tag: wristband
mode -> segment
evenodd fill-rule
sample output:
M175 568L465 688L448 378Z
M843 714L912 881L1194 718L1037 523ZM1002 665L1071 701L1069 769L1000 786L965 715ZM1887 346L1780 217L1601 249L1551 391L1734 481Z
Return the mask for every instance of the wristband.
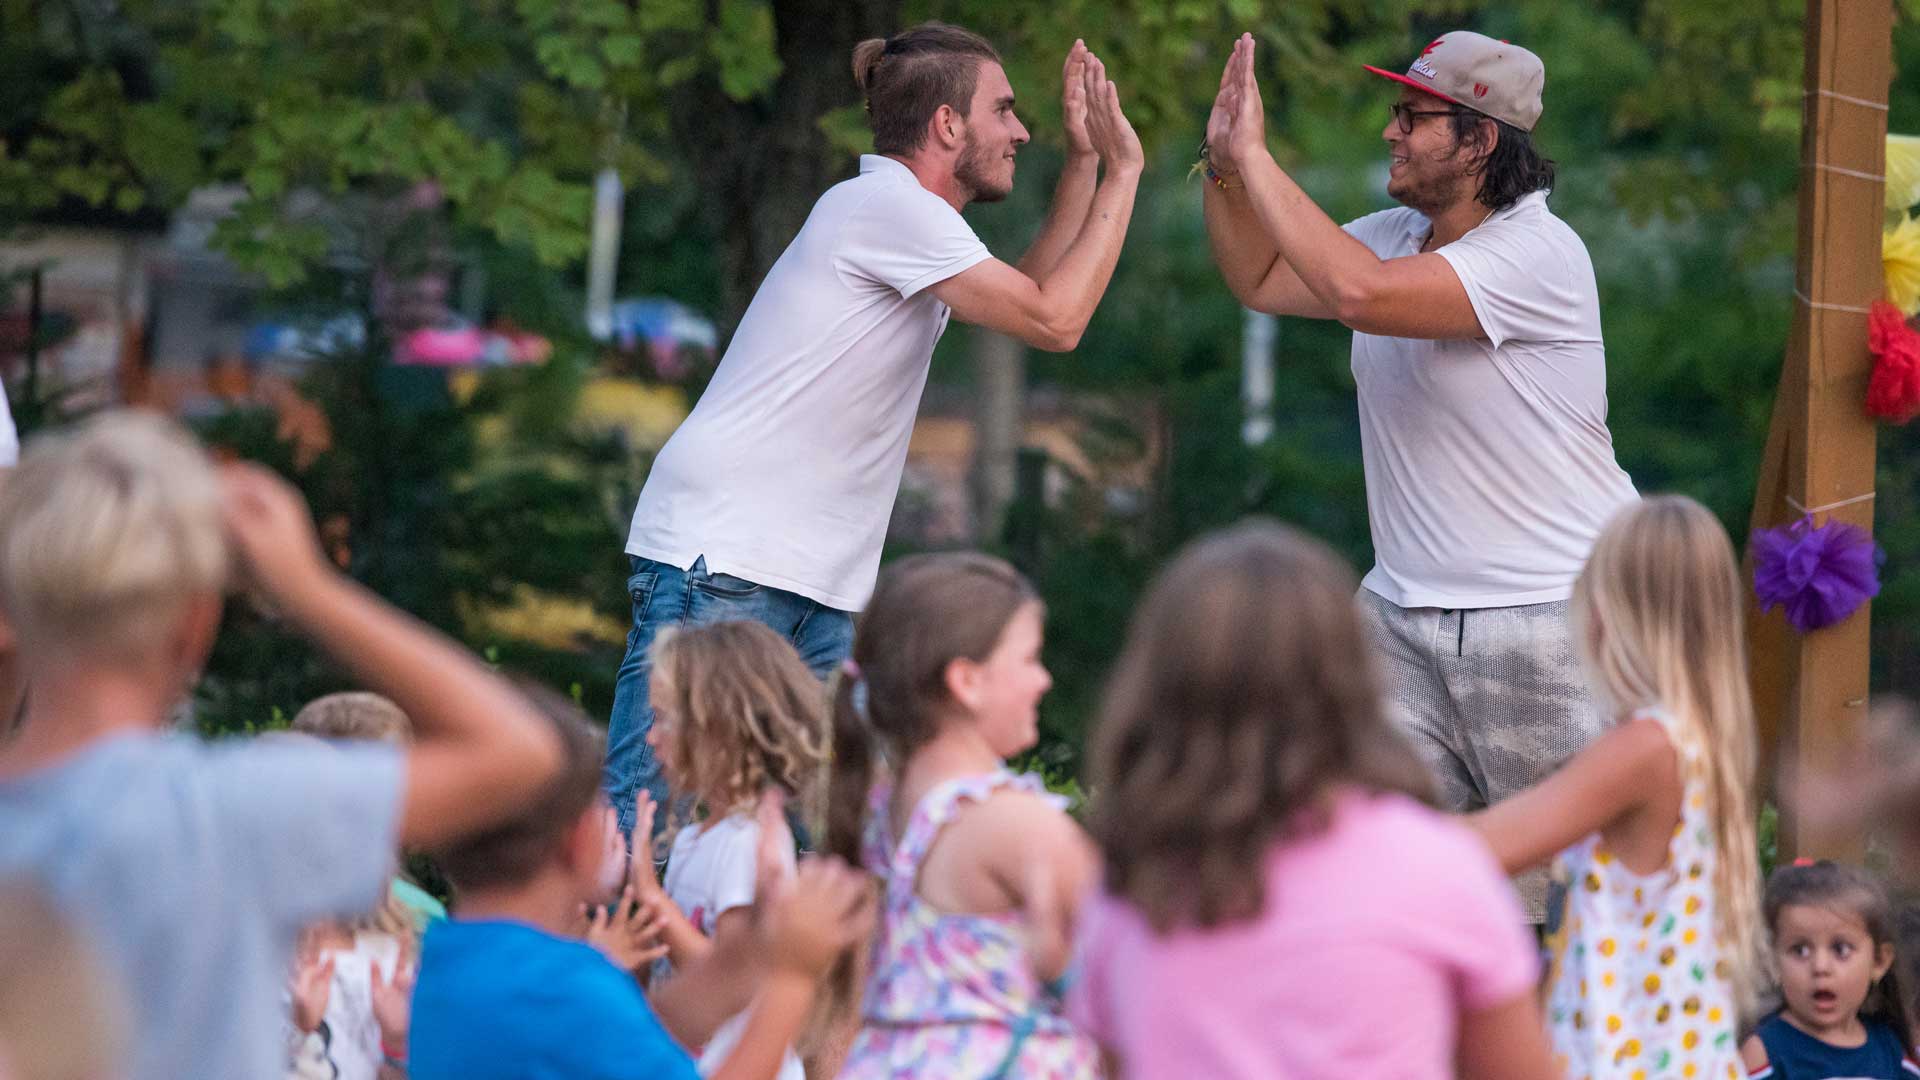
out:
M397 1052L382 1038L379 1042L384 1064L405 1071L407 1059L404 1047Z

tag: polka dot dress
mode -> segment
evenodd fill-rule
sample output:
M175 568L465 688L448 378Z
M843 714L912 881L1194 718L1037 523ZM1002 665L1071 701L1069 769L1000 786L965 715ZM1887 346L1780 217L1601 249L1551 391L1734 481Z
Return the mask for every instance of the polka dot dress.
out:
M1548 1020L1557 1062L1571 1080L1662 1080L1668 1078L1739 1080L1743 1076L1735 1034L1736 1017L1728 966L1719 947L1713 884L1717 862L1705 770L1699 751L1675 730L1673 718L1661 710L1643 712L1661 722L1680 751L1685 787L1681 819L1670 845L1667 867L1650 875L1635 875L1604 849L1598 832L1561 854L1555 873L1567 890L1559 929L1550 942L1553 957L1548 1000Z

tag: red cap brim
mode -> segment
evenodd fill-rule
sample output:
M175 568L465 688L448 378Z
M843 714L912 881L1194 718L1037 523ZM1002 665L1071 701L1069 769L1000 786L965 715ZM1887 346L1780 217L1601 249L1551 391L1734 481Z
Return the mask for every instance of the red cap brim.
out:
M1439 92L1429 85L1418 82L1403 74L1382 69L1369 65L1362 65L1365 70L1382 77L1405 85L1450 103L1469 108L1473 108L1461 101Z

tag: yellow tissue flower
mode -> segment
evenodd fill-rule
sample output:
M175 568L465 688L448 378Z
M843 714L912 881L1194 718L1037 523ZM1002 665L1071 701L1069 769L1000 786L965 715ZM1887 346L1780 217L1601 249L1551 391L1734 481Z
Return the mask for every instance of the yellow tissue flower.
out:
M1920 219L1907 218L1883 234L1882 256L1887 298L1909 319L1920 312Z
M1886 147L1885 190L1885 205L1888 210L1904 212L1920 201L1920 136L1888 134Z

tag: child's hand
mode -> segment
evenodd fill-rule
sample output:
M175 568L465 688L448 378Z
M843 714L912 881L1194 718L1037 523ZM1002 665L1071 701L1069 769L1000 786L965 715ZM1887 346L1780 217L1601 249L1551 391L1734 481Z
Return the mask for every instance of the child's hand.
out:
M825 976L842 954L872 933L876 904L871 880L865 873L851 869L836 857L808 858L791 877L781 870L774 875L777 883L767 896L763 932L767 938L767 953L774 969L799 974L811 980Z
M658 877L653 855L653 828L658 806L644 787L635 797L635 816L632 837L632 850L628 871L628 883L633 895L643 901L651 901L665 895Z
M372 966L372 1012L380 1030L383 1049L405 1049L409 1035L411 994L417 977L417 966L403 958L397 959L391 978L386 976L377 960Z
M634 890L630 887L624 890L617 904L596 911L589 915L586 940L624 970L636 973L668 954L668 949L663 940L666 918L656 905L636 900Z
M331 984L335 967L333 953L319 949L311 940L303 940L297 952L290 987L292 1024L304 1035L316 1031L324 1017L330 998Z
M302 497L289 483L267 468L249 463L236 463L221 467L225 524L249 583L271 601L283 601L293 592L325 575L331 569L319 545L312 517Z

